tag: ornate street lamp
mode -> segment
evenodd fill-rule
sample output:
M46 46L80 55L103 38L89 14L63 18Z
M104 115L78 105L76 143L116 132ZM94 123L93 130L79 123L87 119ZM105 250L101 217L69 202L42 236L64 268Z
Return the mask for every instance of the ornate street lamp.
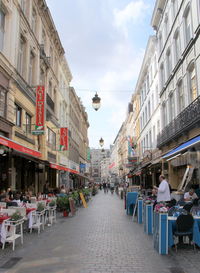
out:
M104 141L101 136L101 139L99 141L100 146L103 147L104 143Z
M96 109L96 111L100 108L101 104L101 98L97 96L99 95L96 93L94 97L92 99L92 105L95 111Z

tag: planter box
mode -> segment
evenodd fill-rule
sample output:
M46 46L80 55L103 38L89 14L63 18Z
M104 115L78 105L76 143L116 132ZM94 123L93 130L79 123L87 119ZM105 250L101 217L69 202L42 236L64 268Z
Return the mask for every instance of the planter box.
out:
M153 204L145 204L144 207L144 232L149 235L152 235L153 233Z
M154 212L154 222L153 235L154 247L158 252L160 254L164 255L168 254L168 213L158 213Z

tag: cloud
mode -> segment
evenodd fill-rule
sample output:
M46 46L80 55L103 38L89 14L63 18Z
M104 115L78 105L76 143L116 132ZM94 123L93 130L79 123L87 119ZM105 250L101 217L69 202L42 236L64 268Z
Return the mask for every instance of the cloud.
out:
M138 21L142 22L143 19L145 15L145 12L148 10L149 6L150 5L145 4L144 1L140 0L138 1L133 1L129 3L126 7L121 10L118 9L114 9L114 14L115 24L118 26L123 26L130 22L133 24L138 24Z

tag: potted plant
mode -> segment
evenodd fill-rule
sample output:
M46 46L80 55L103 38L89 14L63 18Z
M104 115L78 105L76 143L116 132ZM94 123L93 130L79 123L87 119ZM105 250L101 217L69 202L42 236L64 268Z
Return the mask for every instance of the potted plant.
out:
M56 201L55 200L51 200L53 201L49 202L49 207L53 207L56 206Z
M43 211L45 207L44 206L42 203L38 203L37 207L37 211L41 212L42 211Z
M66 217L68 216L70 210L69 201L69 197L67 196L62 196L64 197L60 197L57 199L57 203L58 207L62 210L60 211L63 211L63 216Z
M16 211L16 212L11 215L10 220L11 221L16 222L22 219L23 218L21 214L20 213Z

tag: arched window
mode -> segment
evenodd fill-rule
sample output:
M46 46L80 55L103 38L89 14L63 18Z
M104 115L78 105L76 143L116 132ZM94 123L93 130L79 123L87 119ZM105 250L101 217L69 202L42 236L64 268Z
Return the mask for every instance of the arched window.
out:
M181 50L180 35L179 30L178 28L175 32L174 37L174 51L175 57L174 55L175 59L176 64L179 60L181 56Z
M163 62L160 67L160 76L161 90L164 86L165 82L165 75Z
M170 92L172 93L169 95L169 121L172 121L175 117L175 101L174 92Z
M196 76L195 65L193 61L189 66L188 69L188 76L189 88L190 92L189 96L190 102L191 102L196 99L198 94L197 93L197 85Z
M183 82L184 81L180 80L177 85L177 98L178 112L180 113L185 107L185 99L183 86Z
M161 53L163 46L163 41L162 34L160 31L159 38L159 52Z
M192 20L191 13L190 4L189 4L186 9L184 13L184 29L185 37L185 41L186 47L190 41L192 37Z
M163 126L164 128L167 124L167 109L165 101L162 105L162 116Z
M171 51L172 50L168 49L166 55L167 69L167 79L169 77L172 71L172 58Z

